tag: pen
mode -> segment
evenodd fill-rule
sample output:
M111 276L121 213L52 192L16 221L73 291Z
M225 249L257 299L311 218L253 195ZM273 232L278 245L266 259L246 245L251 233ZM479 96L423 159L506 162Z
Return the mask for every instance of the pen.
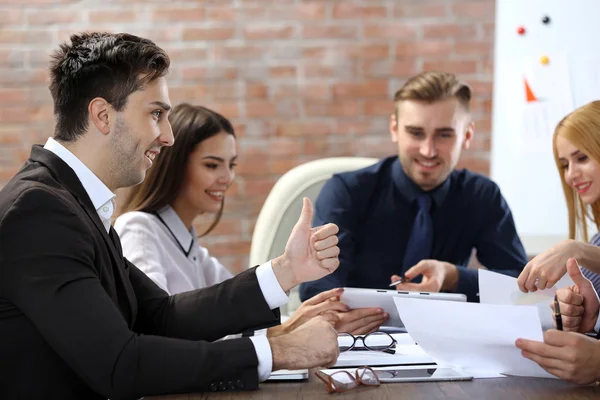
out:
M555 293L554 300L554 316L556 324L556 329L560 331L564 330L563 329L562 318L559 304L556 294Z
M391 287L392 287L405 282L409 282L411 280L404 277L401 277L401 278L393 282L388 286Z

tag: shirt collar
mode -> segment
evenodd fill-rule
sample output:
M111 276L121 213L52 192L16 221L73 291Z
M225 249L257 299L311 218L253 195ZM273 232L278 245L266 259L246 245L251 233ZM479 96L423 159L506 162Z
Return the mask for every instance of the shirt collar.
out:
M196 233L194 228L192 227L191 231L187 229L176 212L171 206L167 205L157 211L157 213L179 243L186 253L189 253L193 244L196 239Z
M110 190L87 166L65 147L51 137L50 136L43 148L50 151L64 161L76 174L96 210L98 210L105 204L110 202L116 196Z
M431 191L425 192L407 176L402 167L398 157L396 158L392 165L392 175L393 181L400 194L411 204L413 203L418 195L424 193L430 193L436 207L440 207L443 203L450 189L450 176L440 185Z

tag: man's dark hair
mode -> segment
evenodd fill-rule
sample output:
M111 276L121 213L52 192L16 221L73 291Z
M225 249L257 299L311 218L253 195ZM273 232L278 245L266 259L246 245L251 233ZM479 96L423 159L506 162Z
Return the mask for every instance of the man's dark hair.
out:
M88 120L88 106L91 100L97 97L104 99L120 112L126 105L129 95L138 90L143 89L146 84L166 74L171 61L165 51L150 40L125 33L81 33L70 36L71 44L63 43L53 55L50 65L51 82L49 87L54 101L54 112L56 119L55 138L64 142L74 141L86 131Z

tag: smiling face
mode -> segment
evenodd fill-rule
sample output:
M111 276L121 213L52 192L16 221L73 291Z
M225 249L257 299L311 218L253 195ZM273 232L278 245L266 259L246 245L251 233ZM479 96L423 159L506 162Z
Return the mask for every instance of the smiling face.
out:
M563 177L566 183L576 191L584 203L590 205L596 203L600 198L600 164L584 153L564 137L557 135L555 143L559 162L563 170Z
M115 113L114 124L111 128L110 137L111 154L108 166L111 175L117 187L127 187L135 185L143 181L146 171L151 165L155 157L163 146L171 146L173 142L173 134L167 116L171 107L166 80L161 77L147 84L144 89L133 92L128 98L125 108L121 111Z
M180 199L198 214L205 213L217 213L220 209L226 192L232 183L235 176L234 168L237 160L236 144L234 135L225 132L221 132L199 143L190 155L187 163L185 176L181 191Z
M468 148L473 132L473 127L469 119L469 115L455 97L430 103L413 100L402 100L397 103L397 115L391 115L390 130L393 142L397 143L400 162L405 173L414 182L424 191L430 191L443 183L454 169L459 159L462 148Z

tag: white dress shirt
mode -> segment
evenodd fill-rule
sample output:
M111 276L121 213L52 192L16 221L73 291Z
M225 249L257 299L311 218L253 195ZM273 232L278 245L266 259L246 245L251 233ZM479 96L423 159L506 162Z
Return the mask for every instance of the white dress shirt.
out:
M49 138L44 146L45 149L50 151L63 160L76 174L108 232L110 228L110 218L114 210L114 202L115 194L80 160L66 148L52 138ZM289 298L278 283L270 261L256 268L256 276L261 290L270 309L274 309L286 304ZM272 372L272 352L266 336L261 335L250 337L256 351L258 360L258 376L260 381L266 380Z
M194 229L188 230L177 214L169 205L159 210L156 214L143 212L128 212L118 217L115 222L114 227L119 235L125 257L152 279L159 286L170 294L174 294L206 287L219 283L234 276L215 258L210 256L208 250L198 244L197 235Z

